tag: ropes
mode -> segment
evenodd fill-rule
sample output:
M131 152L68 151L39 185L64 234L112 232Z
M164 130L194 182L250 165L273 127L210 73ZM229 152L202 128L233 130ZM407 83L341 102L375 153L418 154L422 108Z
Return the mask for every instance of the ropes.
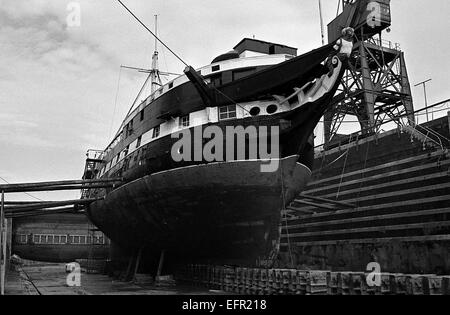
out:
M281 182L282 194L282 210L284 213L284 219L286 232L288 245L289 254L291 262L291 267L294 268L294 262L293 258L291 245L290 238L288 223L286 208L285 191L284 183L283 168L282 164L281 162L280 173Z
M369 153L370 146L370 142L367 143L367 148L365 158L363 170L361 177L361 181L358 193L358 202L357 206L359 207L359 198L361 197L361 193L363 185L363 181L365 177L365 175L367 164Z
M112 130L114 122L117 109L117 105L119 93L121 79L122 67L120 67L119 76L116 93L115 99L114 110L112 119L110 127L109 136L109 138L111 138Z
M350 146L347 150L342 172L340 181L338 190L336 196L336 200L338 200L340 193L341 187L343 182L344 174L345 176L345 171L348 159L350 148ZM352 142L352 138L350 135L349 144Z
M155 37L155 39L159 42L166 48L180 61L187 67L188 67L188 64L172 50L161 40L160 40L158 36L151 31L132 11L120 0L116 0L138 21L150 34Z

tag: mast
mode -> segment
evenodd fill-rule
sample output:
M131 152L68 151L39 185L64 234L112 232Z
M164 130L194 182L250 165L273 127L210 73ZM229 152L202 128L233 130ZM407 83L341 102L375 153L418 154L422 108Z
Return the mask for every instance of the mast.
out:
M155 39L155 50L152 57L152 69L150 74L151 80L151 92L152 94L158 89L162 86L162 81L160 76L159 69L158 57L159 55L157 41L156 36ZM157 36L158 27L157 22L157 15L155 15L155 35Z
M323 18L322 5L321 0L319 0L319 5L320 23L321 31L322 45L325 45L325 36L324 23Z

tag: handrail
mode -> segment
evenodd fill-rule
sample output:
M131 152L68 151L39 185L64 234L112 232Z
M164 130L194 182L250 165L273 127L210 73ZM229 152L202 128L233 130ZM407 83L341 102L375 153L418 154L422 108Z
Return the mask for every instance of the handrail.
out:
M393 123L394 122L398 124L398 120L401 118L408 118L409 114L410 115L418 116L422 114L418 114L421 113L432 108L434 108L443 105L450 102L450 98L445 100L429 106L428 107L417 110L412 113L405 113L396 117L378 124L372 127L367 128L359 131L357 133L353 133L353 135L357 134L361 136L365 134L365 132L370 131L387 124L389 123ZM338 147L342 145L347 144L348 140L348 137L346 140L333 143L333 147ZM319 150L325 148L325 144L321 144L314 147L316 148L314 149ZM448 142L450 148L450 139L447 138L442 135L439 136L443 138ZM446 109L444 109L440 111L444 111ZM416 124L415 121L414 124Z
M447 138L443 135L430 128L427 127L416 123L411 121L409 118L408 121L410 125L401 125L402 129L411 130L409 131L414 132L422 136L424 145L427 142L431 142L438 146L444 151L450 147L450 139ZM446 142L446 144L444 144L444 139Z

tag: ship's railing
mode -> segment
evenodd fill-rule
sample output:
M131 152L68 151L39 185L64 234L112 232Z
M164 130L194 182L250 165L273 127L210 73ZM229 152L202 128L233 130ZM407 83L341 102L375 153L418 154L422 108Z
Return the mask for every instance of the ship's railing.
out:
M87 151L86 156L88 160L103 160L104 156L104 151L100 150L93 150L91 149Z
M395 43L391 41L383 39L377 38L371 38L369 41L369 42L378 46L391 49L400 51L401 49L401 47L399 43Z

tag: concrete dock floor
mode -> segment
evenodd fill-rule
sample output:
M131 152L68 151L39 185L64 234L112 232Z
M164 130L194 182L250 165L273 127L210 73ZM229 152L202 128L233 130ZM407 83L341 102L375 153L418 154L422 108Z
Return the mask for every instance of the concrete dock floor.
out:
M68 287L66 283L67 276L64 264L40 264L31 266L22 267L20 271L8 271L7 280L5 290L6 295L225 295L225 292L210 291L207 289L185 286L165 287L158 287L153 284L130 283L118 281L104 275L89 274L81 273L81 287Z

